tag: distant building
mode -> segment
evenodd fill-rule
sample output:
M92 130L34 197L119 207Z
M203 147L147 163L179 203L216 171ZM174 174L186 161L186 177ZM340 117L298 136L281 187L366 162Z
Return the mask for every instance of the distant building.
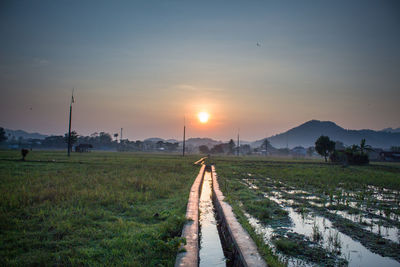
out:
M298 146L296 147L291 150L291 154L294 156L306 156L307 151L304 147L300 146Z
M384 161L400 162L400 152L385 151L381 151L379 155L380 155L380 159Z
M373 161L377 161L381 160L381 156L380 153L384 151L382 148L373 148L373 150L372 151L368 151L367 153L369 157L369 159Z
M94 147L90 144L80 144L76 146L75 147L75 152L90 152L90 148L91 149Z

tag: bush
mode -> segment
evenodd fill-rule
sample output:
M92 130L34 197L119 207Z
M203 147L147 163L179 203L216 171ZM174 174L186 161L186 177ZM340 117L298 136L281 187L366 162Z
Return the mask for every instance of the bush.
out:
M354 165L364 165L369 163L369 158L368 154L359 152L358 151L354 151L350 148L349 148L344 151L339 151L335 150L329 157L332 162L339 162L346 163Z
M343 151L339 151L335 150L334 152L330 154L329 158L331 162L345 162L347 161L347 157L345 153Z
M364 165L369 163L369 158L367 154L355 153L346 153L348 163L350 164L359 165Z

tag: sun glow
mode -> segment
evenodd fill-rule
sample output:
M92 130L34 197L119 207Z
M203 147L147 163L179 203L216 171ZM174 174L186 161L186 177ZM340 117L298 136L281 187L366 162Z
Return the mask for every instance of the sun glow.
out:
M201 123L207 123L209 119L209 117L210 117L208 113L203 111L204 112L199 112L198 114L198 118Z

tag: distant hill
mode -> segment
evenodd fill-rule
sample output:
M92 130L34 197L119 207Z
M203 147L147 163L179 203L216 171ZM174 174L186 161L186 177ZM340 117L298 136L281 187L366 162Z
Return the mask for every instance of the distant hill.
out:
M400 146L400 133L382 131L366 130L347 130L330 121L324 121L312 120L286 131L286 132L269 137L268 139L273 146L280 148L288 146L290 148L300 145L304 147L314 146L317 138L322 135L329 136L331 140L343 142L346 145L359 144L361 139L365 138L368 144L377 148L389 148L392 146ZM259 140L252 143L252 146L260 146L263 140Z
M300 125L285 132L269 137L268 139L273 147L278 148L283 148L287 146L290 148L301 146L305 147L314 146L317 138L322 135L326 135L335 141L341 141L346 145L359 144L361 139L365 137L367 144L368 144L376 148L389 148L392 146L400 146L400 128L395 129L391 128L386 128L380 131L368 130L347 130L330 121L311 120ZM5 129L6 135L11 139L13 135L17 140L20 136L24 139L43 139L49 136L38 133L31 133L21 130L15 130ZM217 141L210 138L190 138L185 141L188 146L197 147L201 145L205 145L211 148L216 145L224 142L220 141ZM155 137L144 139L144 141L156 142L160 141L173 143L177 142L182 144L182 140L166 139ZM260 147L264 139L252 142L241 140L241 144L245 144L249 143L253 148Z
M201 145L205 145L209 147L210 148L218 144L222 143L221 141L217 141L210 138L188 138L190 139L186 140L186 144L191 145L197 147Z
M18 130L4 129L6 133L6 135L10 140L14 135L15 139L18 139L20 137L22 137L24 139L44 139L49 136L38 133L30 133L22 130Z
M381 131L385 132L398 133L400 133L400 128L392 129L394 128L386 128Z
M148 141L149 142L154 142L163 141L164 143L165 140L161 138L155 137L150 138L144 139L144 142Z
M167 140L166 141L166 142L173 143L178 143L182 142L175 139L169 139Z
M221 141L217 141L210 138L190 138L186 140L186 145L190 146L197 147L201 145L205 145L209 147L210 148L212 148L214 145L222 143ZM170 139L164 139L156 137L154 137L150 138L144 139L144 141L158 142L159 141L182 144L182 140Z

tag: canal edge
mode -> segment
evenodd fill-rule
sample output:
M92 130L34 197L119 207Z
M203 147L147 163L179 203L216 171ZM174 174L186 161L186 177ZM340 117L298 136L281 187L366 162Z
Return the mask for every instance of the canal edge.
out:
M217 178L217 175L214 164L211 167L211 172L213 184L212 188L213 192L213 200L216 211L220 220L221 233L226 241L228 241L232 246L233 252L233 256L231 260L233 260L233 266L268 266L259 253L256 245L250 236L237 220L230 205L224 201L224 196L220 190Z
M184 226L182 232L182 237L186 239L186 244L180 246L179 250L181 251L177 255L174 267L182 266L197 267L199 263L199 200L201 187L205 171L206 166L203 164L200 169L199 173L194 182L191 188L188 201L186 213L186 217L187 221Z

